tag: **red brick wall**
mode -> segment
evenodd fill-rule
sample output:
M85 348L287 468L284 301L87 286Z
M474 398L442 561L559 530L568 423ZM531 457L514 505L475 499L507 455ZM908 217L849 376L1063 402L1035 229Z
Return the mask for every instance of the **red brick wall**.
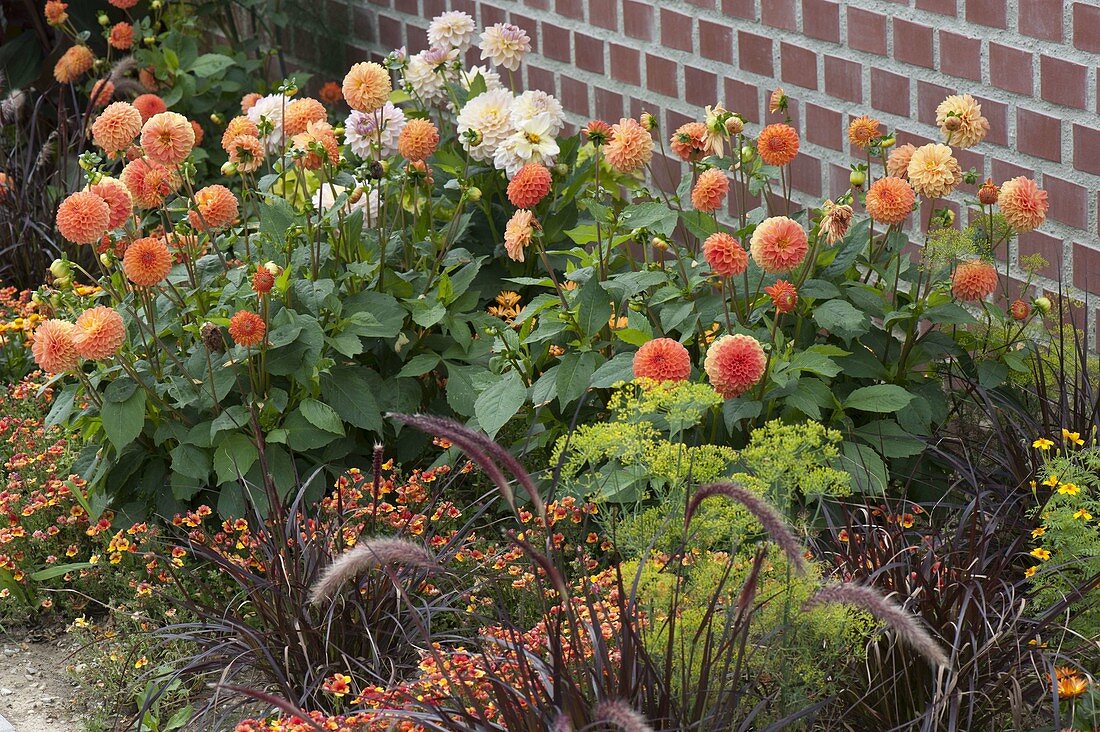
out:
M848 187L849 152L845 131L849 119L867 112L898 132L900 142L939 139L933 110L948 93L971 93L980 100L992 127L986 143L958 154L962 163L999 182L1016 175L1035 176L1051 197L1050 217L1041 229L1022 236L1009 253L1009 273L1019 277L1018 256L1039 252L1050 262L1042 284L1056 292L1058 279L1079 299L1100 291L1100 115L1100 0L522 0L350 0L348 9L330 0L330 11L356 30L361 43L347 48L350 61L406 44L412 53L423 48L429 18L447 9L467 10L482 26L505 20L525 28L536 51L524 68L523 84L555 93L576 122L595 116L613 121L644 109L660 116L663 136L689 118L700 118L703 106L719 100L755 125L765 121L768 94L778 85L785 87L804 147L793 167L794 185L806 201L840 193ZM1086 315L1095 334L1100 294L1093 294L1081 315Z

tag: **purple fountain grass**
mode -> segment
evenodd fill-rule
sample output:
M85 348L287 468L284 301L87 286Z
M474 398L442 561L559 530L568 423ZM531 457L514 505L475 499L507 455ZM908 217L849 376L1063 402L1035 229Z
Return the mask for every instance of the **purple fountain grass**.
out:
M408 540L391 537L379 537L364 540L348 551L344 553L331 564L312 588L309 599L310 603L316 605L334 596L341 586L368 570L389 566L401 566L428 569L438 569L439 565L426 549Z
M593 718L597 721L610 725L614 725L625 732L652 732L652 728L648 723L644 716L632 708L624 701L617 699L600 701L593 709Z
M735 483L717 483L700 487L693 495L685 513L685 526L689 525L693 515L703 501L714 496L724 496L741 504L758 520L772 540L784 551L792 565L799 574L804 574L807 568L804 556L805 549L781 515L762 497Z

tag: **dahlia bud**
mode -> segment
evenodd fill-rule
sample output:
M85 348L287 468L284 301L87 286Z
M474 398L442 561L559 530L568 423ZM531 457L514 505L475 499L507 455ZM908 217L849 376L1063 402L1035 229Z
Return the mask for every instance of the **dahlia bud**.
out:
M104 252L99 255L99 261L103 266L108 268L112 266L113 262L113 258L110 252Z
M881 139L879 144L881 148L886 149L893 147L896 143L896 139L893 135L882 138Z
M369 166L368 171L368 177L373 180L379 180L384 177L385 171L381 162L377 161L372 161Z
M1050 299L1044 296L1037 298L1033 301L1036 309L1044 315L1048 314L1052 307L1052 303Z
M480 188L474 186L466 189L466 195L468 199L472 202L476 203L480 201L482 197L482 192Z
M155 44L155 37L151 36L145 36L143 39L143 43L148 46L151 46Z
M221 170L222 175L229 176L236 175L238 171L238 164L228 161L222 165L220 170Z
M953 132L959 130L962 126L962 119L956 115L950 115L945 119L943 127L946 131Z
M993 183L992 179L988 178L978 191L978 197L981 204L989 206L997 203L999 192L999 187Z
M937 217L939 220L942 227L947 228L951 227L955 223L956 217L955 212L949 208L945 208L940 210Z
M104 27L110 24L110 20L106 13L100 11L97 18L98 24Z
M569 170L568 166L564 163L557 163L554 167L554 171L557 175L562 176L568 174Z
M667 250L669 246L668 242L664 239L660 237L654 236L651 240L651 244L654 249L658 251L663 251Z
M216 112L210 114L210 120L214 125L224 126L224 119L222 115Z
M60 294L54 291L49 298L49 302L52 308L57 309L61 306L61 301Z
M337 136L341 136L345 133L345 128L341 125L342 126L337 126L333 128L333 133Z
M658 120L655 116L647 112L643 112L640 116L640 122L641 126L650 132L659 128Z
M483 134L480 130L471 128L464 133L464 135L470 147L478 147L483 141Z
M71 266L67 261L59 259L55 259L51 264L49 268L50 273L56 278L63 278L69 276L71 273Z
M968 185L973 185L977 184L978 180L978 174L973 168L963 173L963 181Z
M155 10L160 9L163 5L162 0L153 0L150 4L151 8Z
M272 261L267 261L263 266L264 269L268 271L271 275L276 277L282 274L283 268L278 265Z
M1016 299L1012 303L1009 310L1011 316L1014 320L1021 321L1026 320L1030 313L1030 306L1024 301L1020 299Z
M751 162L755 155L755 151L753 147L745 144L740 151L740 160L742 164L747 164Z
M725 128L727 133L732 136L740 134L744 128L744 121L738 114L731 114L725 121Z
M350 204L355 204L359 202L362 198L364 194L364 190L362 186L356 186L349 197L348 202Z
M202 324L200 331L201 340L208 351L212 352L219 353L224 349L224 341L221 335L220 328L215 324L209 321Z
M866 180L866 176L864 172L860 170L853 170L850 174L850 185L856 188L861 188L864 184Z

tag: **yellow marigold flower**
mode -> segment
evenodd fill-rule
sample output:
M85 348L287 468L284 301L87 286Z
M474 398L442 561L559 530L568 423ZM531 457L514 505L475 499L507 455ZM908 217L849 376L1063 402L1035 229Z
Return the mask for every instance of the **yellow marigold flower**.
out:
M1059 482L1057 475L1050 475L1042 484L1049 487L1057 486Z
M1031 535L1032 538L1035 539L1045 535L1046 531L1046 527L1038 527L1032 530Z
M1055 444L1051 440L1044 438L1037 438L1033 443L1033 447L1043 451L1049 450Z
M1057 685L1058 696L1063 699L1073 699L1081 696L1087 691L1089 683L1086 679L1080 676L1074 675L1058 680Z
M1043 561L1049 560L1052 554L1047 550L1040 547L1037 547L1030 552L1030 556L1031 555Z
M1084 444L1084 442L1081 438L1079 432L1072 432L1065 428L1062 428L1062 437L1063 441L1072 443L1079 446Z
M1093 520L1093 515L1083 508L1076 511L1073 515L1073 519L1081 519L1085 521Z
M1029 578L1036 574L1038 570L1038 565L1034 565L1027 568L1024 573L1025 577Z
M1080 489L1075 483L1066 483L1059 486L1057 490L1058 494L1071 495L1077 495L1080 493Z

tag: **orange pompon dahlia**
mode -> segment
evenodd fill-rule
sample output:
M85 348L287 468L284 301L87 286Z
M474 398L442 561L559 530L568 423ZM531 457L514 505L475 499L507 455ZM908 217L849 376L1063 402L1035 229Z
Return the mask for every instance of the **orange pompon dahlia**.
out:
M218 184L214 184L203 188L196 192L194 197L195 208L188 213L189 220L193 228L200 231L214 231L230 225L236 221L239 209L238 201L233 193L226 187Z
M550 172L544 165L537 163L532 163L524 166L519 170L509 183L507 193L510 202L519 209L531 209L550 193L552 185L552 177Z
M766 369L767 358L761 344L751 336L739 334L721 336L708 348L705 359L704 367L711 384L720 395L727 399L737 397L744 393L761 379Z
M764 220L755 229L750 241L750 252L754 261L767 273L779 273L791 271L802 263L808 251L808 243L806 233L797 222L787 217L772 217Z
M318 92L318 95L323 103L330 105L335 105L339 103L343 100L343 92L340 84L330 81L321 86Z
M1049 205L1046 191L1039 189L1034 180L1020 176L1003 183L998 194L997 202L1006 221L1018 232L1029 232L1039 227L1045 220Z
M167 107L162 98L154 94L142 94L135 98L132 104L139 111L143 123L147 121L156 115L167 111Z
M327 111L321 101L308 97L294 100L288 103L284 112L283 127L284 133L289 136L293 136L305 132L309 123L314 122L327 121Z
M389 98L392 89L392 85L389 73L383 66L373 62L361 62L352 66L343 80L342 89L343 97L352 109L367 113L376 111L382 107Z
M96 81L89 95L89 101L93 108L98 108L105 107L115 95L115 85L108 79L101 79Z
M783 166L792 162L797 155L799 148L799 137L797 131L792 127L783 123L767 125L758 136L757 143L758 152L761 158L766 164L776 166Z
M96 183L89 186L88 190L103 199L109 205L109 216L108 229L113 230L122 225L131 215L133 211L133 199L127 187L120 181L114 178L105 176Z
M89 191L79 191L68 196L59 206L56 218L57 227L62 236L69 241L80 244L92 244L98 242L108 230L110 219L110 207L104 199Z
M787 280L779 279L772 285L764 288L764 292L770 297L777 313L781 314L791 312L795 307L797 303L797 291L794 285Z
M937 198L949 195L962 180L962 173L958 161L954 158L951 148L945 145L933 143L915 149L908 166L908 181L916 192L927 198Z
M51 319L42 322L33 333L32 355L37 365L44 371L51 374L60 374L71 370L76 367L79 357L73 343L73 335L74 325L66 321Z
M339 146L332 127L327 121L309 122L305 132L293 136L291 141L293 150L303 152L301 156L296 158L296 163L299 167L310 170L320 169L324 163L337 164L340 158Z
M682 160L687 161L697 160L704 156L707 148L708 130L705 124L701 122L689 122L679 127L670 138L670 147Z
M949 96L936 108L936 123L944 134L948 143L964 149L973 146L985 138L990 128L989 122L981 113L981 106L970 94Z
M1011 304L1009 310L1010 315L1014 320L1021 321L1026 320L1029 316L1031 312L1031 307L1028 303L1021 299L1016 299Z
M229 145L236 137L243 135L248 135L259 138L259 130L257 125L245 115L235 117L229 121L223 134L221 140L221 144L226 153L230 152Z
M160 164L144 158L140 158L127 163L120 176L120 180L129 189L135 205L140 208L154 208L163 204L167 196L178 188L181 183L179 176L172 170Z
M671 338L656 338L643 344L635 354L633 360L633 374L636 379L645 378L660 381L685 381L690 377L691 369L690 355L682 344Z
M250 348L262 344L266 333L266 323L260 315L249 311L240 310L230 320L228 331L236 344Z
M96 119L92 126L92 133L94 143L109 154L122 152L129 148L133 141L141 131L142 119L140 112L132 105L125 102L114 102L106 107Z
M138 0L109 0L110 4L117 8L125 10L133 7L137 4Z
M900 178L908 180L908 167L916 148L913 144L907 143L893 149L888 157L886 165L886 171L889 176Z
M54 69L54 77L59 83L68 84L75 82L88 71L92 68L95 60L94 53L85 45L76 45L69 48L58 60Z
M183 115L173 112L162 112L148 119L142 127L141 144L146 156L155 162L168 166L176 166L188 157L195 144L195 133L189 121Z
M398 152L408 160L413 162L425 160L434 153L439 142L439 132L435 125L428 120L416 118L408 120L398 136L397 146Z
M238 170L246 173L255 171L263 164L265 149L256 135L242 134L232 139L227 146L228 160L237 166Z
M513 215L506 225L504 236L504 247L510 259L519 262L525 262L525 249L529 246L538 223L531 211L519 208Z
M875 181L868 189L865 200L865 205L868 213L874 221L889 225L901 224L908 218L912 211L915 203L915 194L908 182L900 178L886 176Z
M603 149L605 158L610 166L621 173L632 173L644 167L652 158L653 140L649 131L633 118L622 118L619 123L612 125L608 142Z
M124 22L120 22L112 26L109 35L108 42L111 47L117 50L129 50L133 44L133 27L130 23Z
M255 272L252 279L252 286L254 291L258 294L265 295L271 291L275 282L275 276L266 268L261 266Z
M205 134L200 124L194 120L190 120L190 124L194 133L195 139L195 146L200 146Z
M707 237L703 245L703 251L705 259L715 274L724 277L730 277L742 274L748 266L748 255L738 241L730 234L723 232L717 232Z
M242 114L246 114L259 100L263 98L263 95L255 92L251 92L244 95L241 100L241 110Z
M872 141L880 136L879 130L881 123L876 119L865 115L854 119L849 125L848 136L850 143L861 149L865 149L871 145Z
M982 260L961 262L957 265L953 275L951 289L956 298L963 301L972 302L983 300L995 291L998 281L998 276L995 268L990 262Z
M127 278L136 285L143 287L152 287L164 281L170 273L173 262L173 257L166 244L162 239L150 236L137 239L128 246L125 252L122 265Z
M103 360L116 354L126 339L126 328L122 318L115 309L103 306L97 306L85 311L77 318L72 334L73 344L78 355L89 360Z
M69 17L66 11L68 4L57 0L47 0L44 9L44 15L49 25L54 26L58 26L64 23Z
M729 180L724 170L716 168L709 168L700 174L691 193L692 204L696 210L706 213L713 213L721 207L729 189Z

